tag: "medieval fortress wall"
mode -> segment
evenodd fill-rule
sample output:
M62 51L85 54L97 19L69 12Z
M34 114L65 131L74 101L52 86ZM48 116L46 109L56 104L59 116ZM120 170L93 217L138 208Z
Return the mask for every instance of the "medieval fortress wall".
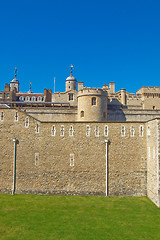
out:
M66 80L66 91L52 94L52 91L45 89L43 94L32 94L31 87L28 93L24 93L19 92L19 83L16 77L11 81L10 86L5 84L5 91L0 91L0 192L9 192L22 193L45 194L74 194L116 196L148 196L156 205L160 207L160 106L160 87L143 87L137 91L136 95L132 93L128 93L124 88L115 93L115 82L109 83L109 87L105 84L102 88L89 88L83 86L83 82L79 82L77 92L77 80L73 76L71 70L71 74Z
M109 196L143 196L147 194L146 132L146 127L144 123L117 123L85 122L81 123L77 122L60 122L44 123L37 120L18 110L18 120L14 121L17 110L13 109L4 109L4 120L0 122L1 135L0 142L0 170L1 177L0 180L1 192L11 192L12 188L13 170L13 138L18 139L17 149L16 172L16 193L48 193L52 194L56 193L87 194L95 194L106 195L106 146L105 139L109 139L108 148L108 164L107 168L108 178L108 182L107 191ZM143 128L143 133L140 133L140 128ZM26 122L26 117L28 124L26 128Z

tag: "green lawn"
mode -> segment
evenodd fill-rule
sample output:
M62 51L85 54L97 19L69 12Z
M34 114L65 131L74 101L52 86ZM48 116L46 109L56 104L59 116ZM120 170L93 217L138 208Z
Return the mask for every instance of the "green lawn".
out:
M18 240L22 239L29 240L35 239L58 240L65 239L70 240L74 239L95 240L99 240L103 239L107 240L132 239L139 240L143 239L150 240L160 240L160 209L155 206L149 199L144 197L138 198L133 197L117 198L94 197L72 196L50 196L28 195L17 195L13 196L5 194L0 194L0 240L8 239L13 240Z

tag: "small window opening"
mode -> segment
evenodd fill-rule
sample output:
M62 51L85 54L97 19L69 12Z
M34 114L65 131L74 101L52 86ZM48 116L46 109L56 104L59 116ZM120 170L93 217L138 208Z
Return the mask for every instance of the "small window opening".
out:
M69 101L73 100L73 94L69 94Z
M70 154L70 166L73 167L74 165L74 154Z
M56 136L56 127L54 126L52 126L51 131L51 136Z
M27 116L25 122L25 127L28 128L29 126L29 118Z
M132 127L131 125L130 130L131 137L134 137L135 131L133 125Z
M18 112L15 112L15 121L18 121Z
M5 113L1 112L1 121L5 120L4 119L4 114Z
M121 136L124 137L125 137L125 126L122 126L121 129Z
M84 111L81 111L80 116L80 117L84 117Z
M39 153L35 153L35 166L38 166L39 164Z
M153 108L154 111L156 109L154 105Z
M36 133L39 133L39 126L40 125L36 124Z
M95 129L95 136L98 137L99 137L99 126L96 126Z
M62 125L60 129L60 136L64 136L64 126Z
M142 137L143 137L143 126L140 126L139 131L139 136Z
M89 138L90 134L90 126L88 124L86 127L86 136L88 136Z
M73 126L70 126L69 131L69 136L73 136L74 130L73 131Z
M96 97L92 97L92 105L96 105Z
M104 128L104 136L107 137L108 137L108 128L107 124Z

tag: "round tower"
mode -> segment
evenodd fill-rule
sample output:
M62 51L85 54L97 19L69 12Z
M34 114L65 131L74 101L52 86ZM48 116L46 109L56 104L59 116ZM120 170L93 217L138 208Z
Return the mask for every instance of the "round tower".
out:
M104 90L100 88L96 89L97 88L82 88L78 93L78 97L77 95L78 101L78 121L89 121L102 122L106 122L107 120L107 92Z
M71 65L71 73L69 77L67 77L66 82L66 91L72 90L76 90L77 92L77 82L76 78L72 75L72 71L73 65Z

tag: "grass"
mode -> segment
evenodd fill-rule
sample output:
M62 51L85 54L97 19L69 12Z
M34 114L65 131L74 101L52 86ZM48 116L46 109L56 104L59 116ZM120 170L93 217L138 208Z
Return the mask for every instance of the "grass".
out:
M133 239L138 240L160 240L160 209L155 206L148 198L143 197L139 198L130 197L120 198L91 197L75 196L50 196L28 195L14 195L0 194L0 240L30 240L34 239L57 240L108 240L129 240Z

